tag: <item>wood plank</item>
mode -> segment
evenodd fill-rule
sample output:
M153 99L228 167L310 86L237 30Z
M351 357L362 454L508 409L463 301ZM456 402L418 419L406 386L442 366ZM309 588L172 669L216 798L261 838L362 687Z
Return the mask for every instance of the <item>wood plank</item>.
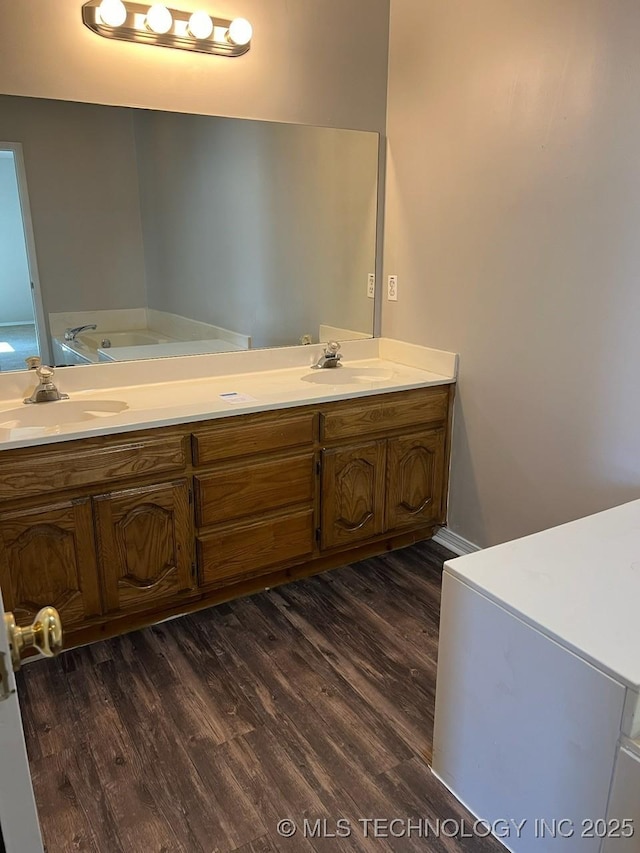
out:
M264 654L273 661L285 682L292 685L296 695L305 701L313 711L313 716L319 729L330 734L332 739L349 744L350 763L356 763L366 772L377 773L397 765L401 759L409 757L410 751L380 717L351 690L346 679L342 684L334 669L326 665L323 655L314 655L315 648L296 632L290 638L282 635L291 625L274 605L266 611L264 600L259 607L253 599L248 599L233 610L239 621L239 631L234 643L244 660L258 659L262 673L269 671ZM270 684L271 690L277 689L276 685Z
M68 767L74 760L74 752L71 748L31 763L31 769L34 791L39 803L39 813L43 834L43 842L47 853L65 853L72 850L99 850L99 841L79 802L79 786L73 784L69 776ZM114 853L122 850L118 840L111 835ZM109 834L101 833L103 837Z

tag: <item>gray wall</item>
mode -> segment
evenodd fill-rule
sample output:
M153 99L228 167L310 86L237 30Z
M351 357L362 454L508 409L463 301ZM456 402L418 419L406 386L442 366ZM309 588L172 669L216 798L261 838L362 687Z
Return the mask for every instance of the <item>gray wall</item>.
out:
M389 105L389 164L385 271L398 273L400 300L384 305L383 334L461 352L461 372L454 441L450 525L456 532L485 546L640 497L640 395L638 391L640 295L640 115L638 85L640 78L640 5L634 0L481 0L392 0Z
M34 315L31 294L29 269L24 237L21 208L14 159L12 153L0 151L0 326L34 321Z
M389 10L389 0L225 0L203 0L196 5L219 17L245 16L253 22L255 35L249 54L232 59L115 41L97 36L81 23L81 0L0 0L0 31L3 45L0 54L0 92L42 97L298 123L381 131L385 129ZM193 11L194 3L176 0L174 7Z
M144 307L146 303L142 237L131 111L46 100L0 96L0 140L22 143L45 313Z
M252 336L254 346L296 345L307 332L317 339L320 322L371 334L373 321L373 302L366 297L367 274L375 270L376 198L378 138L376 134L207 117L140 112L135 119L149 307L186 316Z

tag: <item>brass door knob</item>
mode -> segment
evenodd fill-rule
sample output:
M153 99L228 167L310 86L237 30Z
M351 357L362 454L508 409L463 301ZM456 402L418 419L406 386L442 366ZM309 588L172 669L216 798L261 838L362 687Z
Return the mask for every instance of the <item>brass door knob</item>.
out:
M51 657L58 653L63 647L63 631L60 617L56 609L52 607L45 607L40 610L30 626L21 627L17 626L13 613L4 613L4 619L10 647L13 668L16 672L20 667L22 659L26 650L34 648L47 657Z

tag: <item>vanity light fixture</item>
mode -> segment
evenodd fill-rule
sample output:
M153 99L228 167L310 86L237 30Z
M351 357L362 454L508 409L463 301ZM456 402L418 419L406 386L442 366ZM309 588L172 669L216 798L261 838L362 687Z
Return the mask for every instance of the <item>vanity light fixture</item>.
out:
M144 4L122 0L91 0L82 6L83 21L88 28L103 37L145 44L150 44L224 56L239 56L250 50L253 31L251 23L242 17L231 20L214 17L201 9L191 13L169 8L162 3Z

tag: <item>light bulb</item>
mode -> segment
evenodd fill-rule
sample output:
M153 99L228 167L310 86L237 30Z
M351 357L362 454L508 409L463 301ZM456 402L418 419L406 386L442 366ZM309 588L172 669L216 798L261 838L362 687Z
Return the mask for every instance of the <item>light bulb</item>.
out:
M173 25L173 18L168 8L162 4L154 4L149 9L145 19L145 23L148 29L159 35L167 34Z
M191 16L188 23L188 31L195 39L205 39L210 37L213 32L214 26L211 18L206 11L196 11Z
M119 27L123 25L127 18L127 10L122 0L102 0L98 8L98 15L102 23L111 27Z
M252 26L249 21L243 18L236 18L231 23L227 31L227 39L234 44L240 46L248 44L252 38L253 32Z

